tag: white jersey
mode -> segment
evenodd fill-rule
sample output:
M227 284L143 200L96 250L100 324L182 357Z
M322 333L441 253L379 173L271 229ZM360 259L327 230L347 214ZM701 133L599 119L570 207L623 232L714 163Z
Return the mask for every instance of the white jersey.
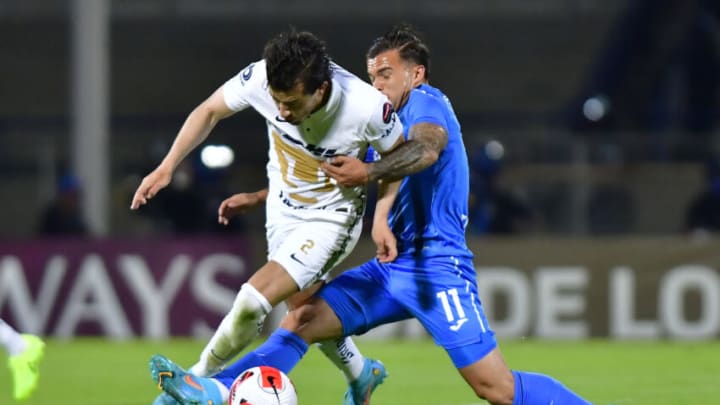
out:
M291 215L291 211L296 211L295 215L308 219L315 217L309 212L327 211L353 213L364 210L364 187L342 187L320 169L320 163L333 156L346 155L363 159L369 144L382 153L389 150L402 135L402 125L386 97L367 83L337 65L332 64L332 85L328 102L298 125L287 123L281 118L276 104L269 93L265 61L261 60L250 65L223 85L224 100L231 110L239 111L251 106L266 119L270 146L267 170L269 181L269 193L268 200L278 198L281 203L276 207Z

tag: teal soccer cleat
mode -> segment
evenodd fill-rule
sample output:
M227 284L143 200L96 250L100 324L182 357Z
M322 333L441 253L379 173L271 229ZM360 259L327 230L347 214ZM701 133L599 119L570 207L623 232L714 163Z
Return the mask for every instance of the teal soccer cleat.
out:
M182 405L220 405L224 402L219 389L213 380L209 378L197 377L192 374L187 372L167 358L158 354L152 357L150 361L150 370L153 379L160 389L177 401L176 403ZM172 405L174 402L157 402L165 399L162 394L155 400L154 405Z
M173 397L168 394L164 392L161 393L161 394L157 396L155 400L153 401L152 405L180 405Z
M349 384L349 387L345 394L343 404L346 405L366 405L370 404L370 397L378 385L382 384L384 380L388 375L384 365L381 361L366 358L364 366L361 375L354 381Z

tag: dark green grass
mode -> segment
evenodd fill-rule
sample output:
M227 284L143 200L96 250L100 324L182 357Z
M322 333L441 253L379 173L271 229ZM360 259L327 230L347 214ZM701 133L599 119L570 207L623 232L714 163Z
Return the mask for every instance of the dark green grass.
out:
M502 343L503 353L512 368L542 372L554 376L596 404L720 404L720 343L615 342L599 341L571 342L506 341ZM150 404L158 392L149 376L147 361L153 353L160 352L186 366L194 361L204 342L189 340L116 342L94 339L79 339L70 341L49 341L45 361L41 364L42 376L40 388L26 405L86 404L129 405ZM390 372L390 378L376 392L372 405L464 405L485 403L474 397L441 349L426 341L380 342L360 341L359 346L368 355L382 359ZM343 378L316 349L312 348L291 376L297 387L301 405L339 405L345 386ZM0 367L0 405L12 404L10 378L6 367Z

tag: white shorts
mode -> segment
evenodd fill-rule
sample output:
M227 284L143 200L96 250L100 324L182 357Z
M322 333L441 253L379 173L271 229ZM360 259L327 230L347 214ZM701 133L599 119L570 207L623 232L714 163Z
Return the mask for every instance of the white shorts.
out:
M273 210L273 221L267 223L268 260L274 260L283 266L301 290L324 278L328 273L350 254L359 239L362 229L362 212L354 213L314 210L291 210L268 201L269 205L267 208Z

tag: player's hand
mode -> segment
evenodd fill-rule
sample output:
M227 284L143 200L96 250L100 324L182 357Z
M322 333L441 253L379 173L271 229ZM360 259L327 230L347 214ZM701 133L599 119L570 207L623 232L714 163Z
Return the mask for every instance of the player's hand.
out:
M336 156L322 163L320 167L327 175L336 180L338 184L348 187L367 184L369 178L366 164L358 159L353 157L345 156Z
M232 217L243 213L259 204L262 201L253 193L238 193L224 200L220 205L218 211L218 224L227 225Z
M144 205L160 191L168 185L172 178L172 171L160 166L144 178L134 195L130 206L131 210L135 210Z
M388 225L385 223L383 224L373 224L372 232L372 238L376 245L376 257L380 263L388 263L394 261L397 257L397 242L395 237Z

